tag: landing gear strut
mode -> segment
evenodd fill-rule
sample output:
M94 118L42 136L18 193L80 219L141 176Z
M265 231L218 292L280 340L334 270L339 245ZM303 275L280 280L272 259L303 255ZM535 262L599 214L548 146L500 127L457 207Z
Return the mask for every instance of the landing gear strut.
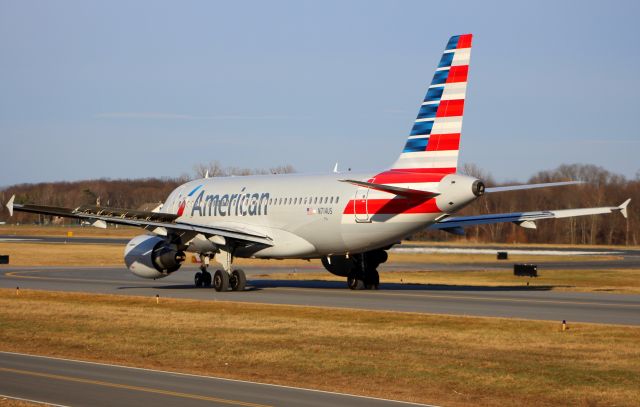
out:
M380 281L377 267L382 263L386 262L387 258L387 253L383 250L377 250L353 256L353 267L347 277L347 284L349 288L353 290L372 289L378 289Z
M213 285L216 291L221 292L229 291L229 287L233 291L244 291L246 284L246 276L243 270L237 269L232 270L232 266L233 256L231 252L226 250L220 250L215 256L215 260L222 265L222 270L216 270L213 279Z
M207 271L210 261L210 256L201 254L200 257L201 263L200 267L200 271L195 274L194 279L194 283L196 287L211 287L212 278L211 274Z

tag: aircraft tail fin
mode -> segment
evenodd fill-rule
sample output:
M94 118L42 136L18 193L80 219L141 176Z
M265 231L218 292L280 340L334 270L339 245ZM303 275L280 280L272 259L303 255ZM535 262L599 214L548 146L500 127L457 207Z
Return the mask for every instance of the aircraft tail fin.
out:
M456 172L466 89L472 39L472 34L465 34L451 37L442 56L407 141L399 158L393 165L392 169L410 172L429 172L452 173Z

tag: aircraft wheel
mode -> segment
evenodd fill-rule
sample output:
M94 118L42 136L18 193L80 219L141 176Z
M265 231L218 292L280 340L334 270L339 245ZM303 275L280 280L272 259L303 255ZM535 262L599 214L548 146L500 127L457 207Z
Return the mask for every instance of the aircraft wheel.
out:
M365 284L364 281L358 278L353 274L350 274L347 278L347 283L349 288L353 290L361 290L365 288Z
M227 272L222 270L216 270L216 271L213 278L213 285L216 291L220 292L223 291L227 291L229 288L229 276Z
M194 277L194 283L196 287L202 287L204 282L203 281L203 277L202 272L197 272Z
M371 273L370 278L371 288L377 290L379 287L380 281L379 274L377 270L373 270Z
M203 271L202 274L202 278L203 286L206 287L210 287L212 283L212 274L207 271Z
M246 276L243 270L239 269L237 269L232 272L230 280L230 285L232 290L235 291L244 291L244 290L246 286Z

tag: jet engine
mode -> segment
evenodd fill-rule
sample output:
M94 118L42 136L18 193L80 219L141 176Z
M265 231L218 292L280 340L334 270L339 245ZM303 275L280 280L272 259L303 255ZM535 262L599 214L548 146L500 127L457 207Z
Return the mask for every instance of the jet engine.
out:
M132 239L125 247L124 256L125 263L131 272L137 276L144 278L153 279L162 278L179 269L186 257L184 252L178 249L177 245L171 243L165 239L157 236L147 235L140 235Z

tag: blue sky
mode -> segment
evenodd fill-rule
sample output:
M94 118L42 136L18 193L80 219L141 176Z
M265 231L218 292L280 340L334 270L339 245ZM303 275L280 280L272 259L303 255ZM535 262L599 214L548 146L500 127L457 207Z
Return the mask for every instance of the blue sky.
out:
M567 163L592 163L633 178L640 168L638 124L640 84L640 2L536 2L320 1L313 2L115 1L0 1L0 185L57 180L175 176L192 172L193 164L219 160L223 165L262 168L291 163L300 172L329 171L335 162L354 169L377 169L390 165L399 154L447 40L450 35L473 32L474 38L462 141L461 162L472 162L491 172L499 180L525 180L536 171Z

